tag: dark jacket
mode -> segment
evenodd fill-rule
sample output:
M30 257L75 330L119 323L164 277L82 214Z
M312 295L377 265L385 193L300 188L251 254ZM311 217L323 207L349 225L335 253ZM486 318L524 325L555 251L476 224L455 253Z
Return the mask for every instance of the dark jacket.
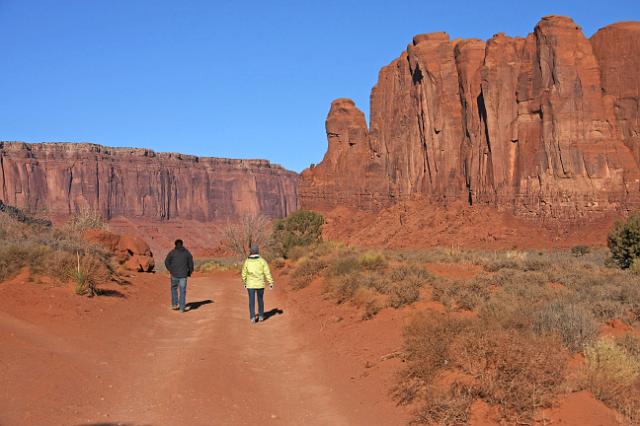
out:
M191 275L194 269L193 257L187 249L183 247L176 247L167 256L165 260L165 266L173 278L185 278Z

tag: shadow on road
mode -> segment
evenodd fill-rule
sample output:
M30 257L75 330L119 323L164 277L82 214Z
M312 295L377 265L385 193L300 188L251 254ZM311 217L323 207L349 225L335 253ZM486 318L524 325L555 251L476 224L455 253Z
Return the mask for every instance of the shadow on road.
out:
M278 308L274 308L264 313L264 321L265 321L274 316L283 314L284 312L283 310Z
M122 298L126 298L125 294L117 290L109 289L97 289L97 293L99 296L114 297Z
M204 305L206 305L214 303L213 300L208 299L206 300L199 301L193 302L188 302L185 306L186 310L190 310L189 311L198 309L199 308Z

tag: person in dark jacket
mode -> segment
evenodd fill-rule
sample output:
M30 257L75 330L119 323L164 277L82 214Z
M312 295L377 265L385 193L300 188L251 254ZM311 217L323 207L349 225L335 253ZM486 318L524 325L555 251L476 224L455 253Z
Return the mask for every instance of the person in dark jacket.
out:
M165 260L165 265L171 276L171 297L172 309L176 310L185 311L187 278L190 277L194 269L193 257L189 251L184 247L182 239L175 240L175 247L167 256ZM178 294L179 287L179 296Z

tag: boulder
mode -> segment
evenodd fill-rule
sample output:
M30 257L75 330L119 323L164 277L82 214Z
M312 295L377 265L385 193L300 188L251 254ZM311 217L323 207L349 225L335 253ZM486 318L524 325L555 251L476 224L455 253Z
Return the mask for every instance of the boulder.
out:
M116 262L127 270L137 272L152 272L155 266L153 255L150 248L146 242L139 238L128 235L119 235L106 230L95 229L86 231L83 236L88 241L98 244L114 255Z

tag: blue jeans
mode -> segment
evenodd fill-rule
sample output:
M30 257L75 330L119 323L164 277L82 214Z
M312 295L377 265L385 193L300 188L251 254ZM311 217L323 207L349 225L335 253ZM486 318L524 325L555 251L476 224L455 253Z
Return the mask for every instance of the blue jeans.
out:
M176 278L172 276L171 279L171 299L172 307L179 306L180 310L183 311L185 310L186 296L187 278ZM178 293L178 287L179 289L179 296Z
M249 303L249 307L250 319L255 318L255 297L257 294L259 317L263 319L264 313L264 298L263 300L264 292L264 288L256 289L248 288Z

